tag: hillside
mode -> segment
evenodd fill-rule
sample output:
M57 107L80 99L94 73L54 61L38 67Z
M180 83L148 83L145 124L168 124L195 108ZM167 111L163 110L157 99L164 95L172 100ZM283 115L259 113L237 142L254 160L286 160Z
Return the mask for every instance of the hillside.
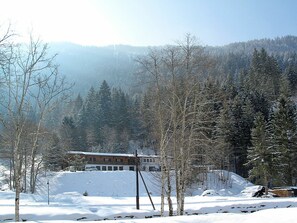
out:
M125 90L131 90L138 84L135 80L135 74L137 70L137 65L135 60L138 56L143 55L149 50L149 47L139 47L120 45L101 47L82 46L70 43L50 43L50 53L53 54L57 53L56 61L59 66L60 73L66 76L69 82L75 83L74 92L79 92L84 96L91 86L99 86L103 80L107 80L111 87L120 87ZM254 40L229 44L225 46L219 47L206 46L205 49L210 55L216 57L218 61L218 70L224 70L228 73L234 73L237 69L248 68L251 55L254 49L265 48L269 54L272 54L278 57L284 57L284 55L295 53L297 50L297 37L293 36L286 36L278 38ZM279 61L282 67L283 61Z
M48 177L44 177L40 178L38 193L43 195L48 188L44 187L48 178L51 185L52 185L51 194L61 194L69 192L78 192L82 194L87 191L89 196L121 197L134 197L135 195L136 187L135 172L129 171L116 171L112 172L100 171L86 171L82 172L65 172L53 173ZM219 171L215 171L208 174L207 182L200 185L194 184L187 192L188 195L201 195L205 189L211 189L216 190L219 195L237 195L248 186L253 185L234 173L223 172L223 176ZM147 185L149 191L152 196L160 196L160 180L158 173L142 172L142 174ZM147 196L145 188L139 176L140 188L140 196ZM226 184L226 180L228 176L228 184Z
M50 54L57 54L56 59L56 63L59 64L59 69L60 73L66 76L68 81L75 84L74 91L82 93L84 96L91 86L99 86L104 79L113 87L120 87L126 90L130 89L133 84L135 69L135 57L146 52L147 48L143 47L122 46L122 45L115 46L99 47L83 46L70 43L50 43Z
M46 182L49 182L50 190L50 194L53 195L63 194L71 192L76 192L80 194L87 192L89 196L120 197L134 197L136 189L136 177L134 171L89 171L67 172L53 172L41 173L39 176L37 190L37 194L42 195L47 194L48 187ZM191 196L196 195L201 195L206 190L215 190L218 194L223 196L228 195L238 195L248 187L252 186L252 184L236 174L225 171L213 171L208 173L205 182L198 184L194 184L188 189L187 194ZM158 172L142 172L143 177L149 191L152 196L160 196L160 177ZM10 187L7 184L9 176L9 170L7 164L2 162L0 166L0 190L6 190ZM146 197L147 195L143 182L141 181L141 177L139 177L139 184L140 196ZM174 184L174 179L172 179L172 183Z

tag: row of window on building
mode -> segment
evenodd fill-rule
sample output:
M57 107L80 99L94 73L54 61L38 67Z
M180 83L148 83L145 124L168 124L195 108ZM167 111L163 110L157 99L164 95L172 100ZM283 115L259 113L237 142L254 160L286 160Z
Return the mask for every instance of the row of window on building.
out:
M125 169L124 166L103 166L105 165L101 166L97 165L98 166L86 166L85 169L87 171L119 171L117 170L121 171L126 170L134 171L134 166L129 166L129 167L128 169L125 165Z
M113 160L110 158L103 158L103 161L106 162L110 162ZM91 157L90 156L89 161L94 162L96 162L96 157ZM123 159L121 158L116 158L115 161L118 162L123 162Z
M143 160L144 164L146 162L151 162L149 163L155 162L155 159L151 158L144 158Z

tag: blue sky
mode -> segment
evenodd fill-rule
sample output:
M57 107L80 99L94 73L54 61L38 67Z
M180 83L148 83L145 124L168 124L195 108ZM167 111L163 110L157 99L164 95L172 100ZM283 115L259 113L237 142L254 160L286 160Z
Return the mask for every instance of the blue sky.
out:
M25 0L1 0L0 18L1 24L10 21L13 25L16 31L24 35L31 30L46 41L67 41L85 45L99 45L126 44L140 46L170 44L177 40L182 39L186 32L196 36L202 45L222 45L234 42L263 38L273 38L288 35L297 35L297 0L292 0Z

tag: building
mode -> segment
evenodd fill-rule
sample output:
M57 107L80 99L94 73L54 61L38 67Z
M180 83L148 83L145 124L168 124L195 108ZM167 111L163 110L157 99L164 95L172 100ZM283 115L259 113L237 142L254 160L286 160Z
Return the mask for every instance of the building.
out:
M67 154L67 162L66 166L76 166L76 169L80 170L99 171L118 171L127 170L134 171L136 167L136 158L134 154L129 154L107 153L81 152L82 151L69 151ZM159 156L153 155L142 155L141 153L138 157L139 170L146 171L160 171L160 160Z

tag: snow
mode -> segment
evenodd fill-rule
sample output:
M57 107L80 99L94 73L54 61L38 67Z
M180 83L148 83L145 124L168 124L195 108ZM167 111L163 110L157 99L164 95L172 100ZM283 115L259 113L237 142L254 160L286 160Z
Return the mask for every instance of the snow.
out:
M185 216L166 217L160 218L160 204L159 181L154 174L145 172L142 173L152 197L156 210L153 209L142 182L140 184L140 211L135 208L135 172L129 171L106 172L94 171L86 171L84 172L65 172L49 173L42 175L38 182L38 189L36 194L21 194L20 207L21 218L29 222L49 223L66 222L72 223L77 221L90 222L96 222L102 220L107 220L104 222L133 222L137 223L148 222L161 223L165 222L182 223L189 222L210 223L267 222L272 223L291 222L297 222L295 214L297 210L297 198L254 198L250 196L260 187L253 185L238 175L222 171L214 171L208 174L208 182L203 186L208 190L212 192L210 197L205 191L205 196L201 196L203 189L193 186L191 190L187 194L197 194L194 196L187 196L185 200ZM0 191L0 222L12 222L14 217L14 193L10 191ZM48 202L48 189L47 181L49 181L49 205ZM174 208L176 209L176 201L173 197ZM89 196L82 196L86 191ZM228 175L228 181L224 178ZM3 188L8 188L2 184Z

